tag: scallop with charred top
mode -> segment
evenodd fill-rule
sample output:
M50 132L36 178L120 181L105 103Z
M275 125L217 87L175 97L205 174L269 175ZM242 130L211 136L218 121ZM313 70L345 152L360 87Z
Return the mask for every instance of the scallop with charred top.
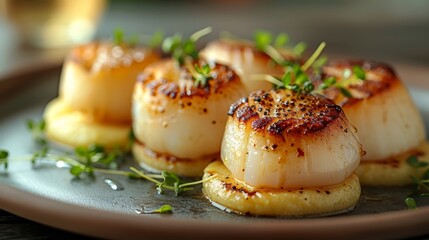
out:
M253 75L260 74L266 74L276 76L281 75L283 72L282 67L274 63L272 59L266 54L256 49L252 43L244 41L228 39L219 39L221 40L214 41L210 43L199 53L206 58L212 60L229 65L235 69L239 73L244 84L248 92L259 90L269 90L272 88L272 84L266 81L257 81L251 78ZM284 58L291 60L293 59L293 55L284 53Z
M350 121L358 130L358 135L366 154L362 159L361 168L358 172L361 178L361 183L365 185L403 185L411 182L411 178L405 181L401 174L391 174L386 172L398 171L393 167L395 164L378 164L393 159L400 159L405 162L404 154L414 151L422 151L428 153L425 147L425 128L421 117L408 91L391 67L386 64L366 61L343 61L329 64L323 70L326 77L335 76L340 84L344 81L343 76L345 71L351 71L354 66L359 66L364 70L366 79L362 81L353 81L343 86L352 94L352 98L345 97L335 88L329 88L323 92L342 107ZM405 168L401 172L407 172L406 163L396 164ZM410 177L412 172L408 172ZM389 176L381 178L379 176Z
M159 59L159 54L149 49L144 48L130 47L126 45L116 45L106 42L91 43L72 49L65 61L60 80L59 97L50 103L45 110L45 117L47 124L46 132L49 139L71 146L78 146L94 144L102 144L108 147L123 146L127 144L131 123L131 99L133 88L137 75L149 64Z
M184 176L202 176L203 168L211 161L218 159L225 123L227 118L225 114L232 102L246 94L244 87L236 73L227 66L219 64L210 64L206 84L201 84L196 82L193 75L195 70L195 66L200 67L207 66L205 61L201 60L195 61L184 66L180 66L173 60L169 59L153 64L144 71L135 87L133 99L133 127L137 141L134 147L134 157L144 165L160 170L168 170Z
M283 203L278 202L267 205L239 207L230 199L239 199L231 197L223 200L215 196L224 193L233 194L229 189L210 186L220 180L226 174L221 174L204 185L204 190L208 197L224 206L259 215L292 215L327 214L351 208L357 203L360 193L359 181L353 176L363 152L355 131L339 106L335 105L332 101L323 97L309 94L300 94L287 90L278 90L264 91L253 92L249 97L241 99L231 106L222 144L221 157L229 175L237 182L243 183L246 190L258 189L265 193L259 197L261 201L272 201L271 197L274 193L279 196L275 198ZM289 201L305 207L304 198L298 199L290 192L298 189L307 194L310 189L327 188L334 186L338 187L336 193L352 192L336 195L338 198L346 196L343 204L333 208L323 205L307 205L306 209L295 210L286 208L276 214L269 206L273 204L284 205ZM209 165L205 172L210 173L207 169L214 168L214 172L222 172L219 166Z

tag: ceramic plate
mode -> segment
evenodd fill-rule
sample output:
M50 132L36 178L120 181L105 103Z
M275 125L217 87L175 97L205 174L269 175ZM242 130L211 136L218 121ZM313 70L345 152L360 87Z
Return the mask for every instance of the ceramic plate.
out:
M265 238L269 237L314 238L391 238L410 237L429 233L429 199L418 199L418 210L408 210L403 200L412 189L404 187L377 188L364 187L361 199L355 210L345 214L328 217L298 219L257 217L243 216L222 211L214 207L202 194L198 187L191 191L177 197L170 193L158 194L153 184L124 177L96 174L96 178L73 178L66 169L44 164L33 167L28 157L38 148L33 142L25 124L27 119L40 119L45 105L56 96L58 85L58 71L36 73L22 85L17 86L0 99L0 148L8 149L10 153L10 162L8 171L0 171L0 208L28 219L54 227L91 236L106 238L169 238L176 237L199 238L203 237L238 238ZM425 120L427 129L429 124L429 89L418 85L429 77L429 70L406 66L399 68L398 72L410 87L413 96ZM164 204L170 204L174 209L172 214L137 214L142 209L155 209ZM113 190L106 182L106 178L121 184L124 190ZM0 84L0 90L6 86L3 80ZM128 165L134 164L130 157Z

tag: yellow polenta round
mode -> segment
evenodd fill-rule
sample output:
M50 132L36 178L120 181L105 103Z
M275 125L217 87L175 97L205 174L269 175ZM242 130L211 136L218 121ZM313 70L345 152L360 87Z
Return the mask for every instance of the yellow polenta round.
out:
M352 210L359 200L361 191L359 180L356 174L352 174L343 182L339 184L331 186L307 188L295 189L268 189L254 188L244 183L233 178L229 170L225 167L221 161L217 161L210 164L205 168L203 179L208 179L203 184L203 192L212 202L225 207L237 213L244 214L274 216L292 216L296 217L316 215L328 215L345 212Z
M45 133L48 139L54 142L73 147L82 146L87 146L93 144L98 144L108 148L119 147L123 147L127 146L129 139L130 125L119 125L106 123L102 123L94 121L90 114L86 114L81 111L77 111L72 109L59 98L53 100L45 107L44 118L46 122L46 126Z
M174 157L170 155L157 153L144 146L143 144L136 142L132 148L133 155L135 160L139 163L141 167L150 171L156 172L160 172L162 170L173 172L180 176L193 177L202 177L204 168L211 162L219 159L219 155L217 154L210 156L200 158L196 159L183 159Z
M416 168L409 165L406 161L411 155L417 156L420 161L429 162L429 142L423 141L418 148L383 161L361 161L360 165L356 171L359 177L361 184L365 186L403 186L412 184L412 176L420 178L422 175L428 168Z

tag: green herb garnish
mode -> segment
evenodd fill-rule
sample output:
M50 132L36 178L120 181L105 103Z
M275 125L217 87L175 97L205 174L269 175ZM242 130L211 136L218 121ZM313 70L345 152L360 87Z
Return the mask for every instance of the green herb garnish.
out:
M212 27L208 27L194 33L187 39L183 39L180 34L176 34L172 36L165 38L162 44L162 50L166 53L170 54L180 65L184 65L187 58L188 59L194 60L198 59L198 51L196 46L196 42L202 37L208 34L212 31Z
M353 71L353 72L355 76L359 79L364 80L366 79L366 74L365 72L361 66L356 65L352 67Z
M152 36L150 39L148 44L150 48L155 48L161 46L162 42L164 38L164 33L161 31L156 31Z
M406 159L407 164L412 167L417 168L427 167L429 164L427 162L421 161L416 157L418 156L412 155L410 156Z
M134 34L130 36L126 36L122 28L116 28L113 33L113 41L114 45L126 45L132 47L133 47L139 44L140 40L140 39L139 35L135 34Z
M416 204L414 198L412 197L425 197L429 196L429 169L426 169L420 177L411 176L414 184L414 190L410 193L408 198L405 201L409 209L411 209L416 208ZM417 169L424 168L428 167L429 166L428 162L420 161L417 156L413 155L411 155L406 159L406 163L410 166Z
M37 143L43 146L48 144L47 143L44 133L44 132L46 125L46 123L44 119L38 122L31 119L30 119L28 120L27 121L27 128L30 130L33 140Z
M173 210L172 206L168 205L164 205L159 208L151 211L145 211L145 213L162 213L160 214L168 213L172 213L173 211Z
M116 45L120 45L124 43L124 37L125 35L123 30L121 29L123 28L116 28L113 33L113 43Z
M204 180L200 180L191 182L185 182L173 173L164 171L160 174L148 174L131 166L130 171L111 169L112 164L111 160L112 156L118 157L118 153L112 152L108 153L100 146L95 145L88 147L80 147L75 149L75 155L70 156L64 155L51 154L45 151L38 154L33 154L32 160L32 164L36 165L38 160L42 159L46 161L62 162L70 167L69 172L75 177L80 177L83 175L93 177L95 177L95 173L100 173L124 176L134 179L144 179L156 184L159 193L162 194L164 190L173 191L177 195L185 191L191 190L193 185L197 185L212 178L213 176Z
M343 71L342 78L343 79L339 80L335 77L331 76L327 78L322 80L322 82L319 86L319 90L324 90L330 87L334 87L338 89L342 95L348 98L353 98L352 94L347 87L348 86L357 82L366 80L366 74L362 67L357 65L353 65L352 69L346 69Z
M130 170L142 178L152 182L156 184L159 193L162 194L164 190L168 190L173 191L175 192L176 196L185 191L187 191L192 190L191 186L197 185L202 183L205 181L207 181L215 176L215 175L212 176L206 179L192 182L183 182L176 174L169 172L163 171L161 175L149 175L131 166ZM158 180L156 179L162 179L162 181Z
M187 67L192 76L194 80L194 86L203 88L207 86L209 80L212 80L213 78L212 73L211 75L212 70L209 64L204 64L201 66L197 64L194 64L193 67L190 67L188 63L187 66Z
M407 205L408 209L416 209L417 207L416 203L414 198L408 197L405 200L405 204Z
M9 152L6 150L0 149L0 165L3 165L4 169L8 169L8 160Z
M310 76L307 72L316 62L320 65L322 63L317 61L327 43L322 42L316 50L308 60L302 65L297 63L287 62L283 62L284 72L283 76L280 78L268 75L256 76L256 80L262 78L274 84L274 87L278 89L281 88L288 89L298 93L309 93L314 90L314 86L311 81Z

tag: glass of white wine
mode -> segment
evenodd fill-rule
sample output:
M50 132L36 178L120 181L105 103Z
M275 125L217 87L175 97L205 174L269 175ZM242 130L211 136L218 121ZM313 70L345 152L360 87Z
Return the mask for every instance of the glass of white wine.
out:
M1 0L0 6L3 13L16 29L23 43L29 45L42 48L47 48L64 47L89 41L94 37L99 20L104 10L106 4L106 0Z

